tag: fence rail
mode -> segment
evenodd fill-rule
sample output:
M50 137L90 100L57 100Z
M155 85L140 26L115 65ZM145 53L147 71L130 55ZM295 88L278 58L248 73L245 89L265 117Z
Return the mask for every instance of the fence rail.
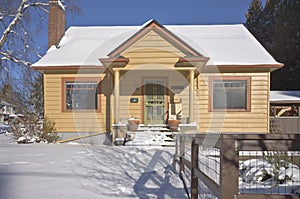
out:
M288 195L252 193L244 193L239 190L239 176L240 172L239 165L239 160L252 157L247 157L241 156L245 150L249 154L253 153L262 155L266 152L282 151L291 153L300 151L300 134L215 134L182 134L177 136L176 143L176 151L175 160L179 165L180 173L186 174L189 170L190 192L190 197L194 199L198 198L201 193L199 190L199 184L203 185L210 191L214 198L229 199L244 199L249 198L253 199L260 198L276 199L299 198L299 195ZM186 150L192 150L188 154ZM298 164L300 162L298 156ZM208 169L208 173L204 171Z

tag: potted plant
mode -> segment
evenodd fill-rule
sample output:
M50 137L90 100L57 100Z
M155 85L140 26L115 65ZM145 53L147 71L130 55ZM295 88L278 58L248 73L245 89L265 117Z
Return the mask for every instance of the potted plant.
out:
M172 131L177 131L180 123L180 120L176 119L169 119L168 122L169 129Z
M140 121L137 119L133 117L129 119L128 122L128 127L129 131L135 132L138 128Z

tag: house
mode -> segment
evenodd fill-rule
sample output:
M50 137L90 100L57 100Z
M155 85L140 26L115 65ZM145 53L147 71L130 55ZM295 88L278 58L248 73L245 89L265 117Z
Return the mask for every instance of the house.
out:
M64 139L80 136L91 135L98 135L98 140L105 139L109 132L117 133L123 129L128 118L137 118L143 125L164 124L169 119L181 119L182 126L190 126L193 132L228 132L251 133L269 133L269 103L270 73L284 65L271 58L272 57L243 25L163 25L153 19L140 26L113 26L71 27L65 32L64 9L58 1L51 1L49 25L49 50L38 62L32 65L33 69L41 71L44 75L45 111L46 116L54 120L60 136Z
M4 101L0 101L0 123L4 123L7 122L10 116L14 116L15 114L15 112L16 106Z
M299 112L300 110L300 91L286 91L282 90L284 91L270 91L270 132L275 133L299 133L300 131L300 116Z

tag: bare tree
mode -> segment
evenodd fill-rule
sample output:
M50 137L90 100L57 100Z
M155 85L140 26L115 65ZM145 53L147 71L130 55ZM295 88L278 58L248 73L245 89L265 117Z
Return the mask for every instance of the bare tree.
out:
M0 86L6 84L13 84L18 87L30 86L29 82L35 78L35 73L30 70L29 66L34 62L38 60L47 49L47 43L46 38L44 42L37 40L37 37L47 33L48 25L49 0L1 0L0 3ZM66 0L61 2L66 8L68 14L69 12L68 18L81 13L80 5L80 0ZM12 81L13 78L19 81Z

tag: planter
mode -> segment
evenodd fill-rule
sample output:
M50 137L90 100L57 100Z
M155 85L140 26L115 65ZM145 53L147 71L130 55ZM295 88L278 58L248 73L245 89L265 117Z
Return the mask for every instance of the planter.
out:
M168 125L170 130L175 131L177 131L180 123L180 120L168 120Z
M112 140L115 145L121 145L123 144L127 133L127 129L126 124L113 124L113 133Z
M138 128L140 121L135 119L129 119L128 122L128 130L132 132L135 132Z
M187 124L181 124L179 125L180 129L181 132L184 133L193 133L197 132L197 124L195 123L191 123Z

